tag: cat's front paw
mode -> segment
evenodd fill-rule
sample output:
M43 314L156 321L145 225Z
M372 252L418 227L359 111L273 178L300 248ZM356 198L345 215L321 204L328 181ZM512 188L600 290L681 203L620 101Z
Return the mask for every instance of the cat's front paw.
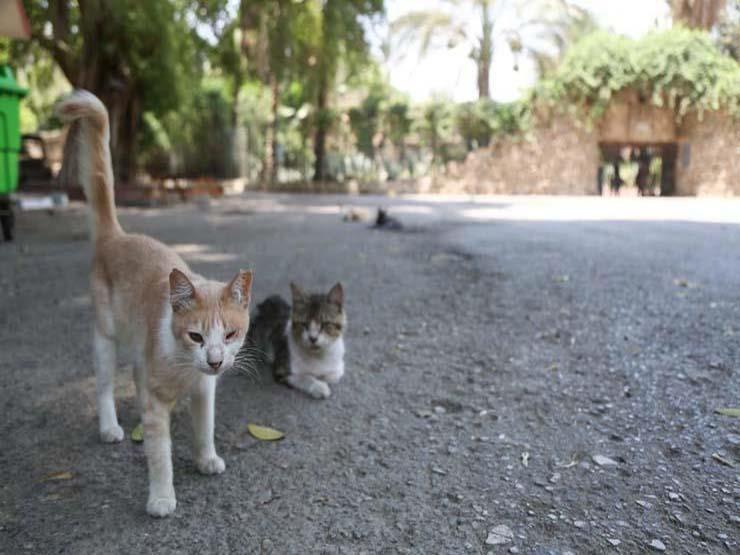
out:
M225 471L225 462L219 455L212 455L214 456L200 458L196 460L196 465L198 469L202 474L209 475L220 474Z
M331 390L328 385L328 384L320 380L316 380L307 387L306 392L311 396L316 399L324 399L329 398L331 394Z
M107 443L116 443L122 441L124 437L124 432L121 426L117 425L104 429L100 429L100 438L102 442Z
M176 507L176 498L173 496L169 497L158 497L154 498L150 497L147 503L147 513L151 516L159 518L166 517L173 513Z

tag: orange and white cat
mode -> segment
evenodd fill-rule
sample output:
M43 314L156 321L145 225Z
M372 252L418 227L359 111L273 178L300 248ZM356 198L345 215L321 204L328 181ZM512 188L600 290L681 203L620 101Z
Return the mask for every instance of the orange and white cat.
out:
M177 399L190 395L194 438L194 456L197 467L203 474L219 474L225 470L224 460L217 455L214 443L215 392L217 376L233 366L249 326L248 309L252 279L251 271L241 271L227 284L209 280L192 272L178 254L163 244L147 236L125 233L119 224L115 209L107 111L100 100L87 91L76 91L58 105L57 110L62 119L72 122L66 147L65 162L75 167L91 208L91 222L94 253L91 281L95 317L93 345L100 436L103 442L120 442L124 435L116 416L114 389L117 345L127 348L133 356L138 405L141 410L149 478L148 514L161 518L172 513L176 507L171 454L170 413Z

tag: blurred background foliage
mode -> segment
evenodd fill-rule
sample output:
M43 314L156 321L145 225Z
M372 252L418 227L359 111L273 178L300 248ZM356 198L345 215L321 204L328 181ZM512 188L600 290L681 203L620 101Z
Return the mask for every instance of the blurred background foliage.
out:
M675 27L632 40L599 30L590 13L566 0L511 1L520 11L519 26L498 25L503 0L450 0L448 9L414 11L393 22L385 21L384 0L105 0L23 0L33 29L31 41L0 41L0 60L9 61L30 93L23 105L22 124L25 132L60 127L51 110L56 100L72 87L88 88L104 100L111 114L114 161L119 180L132 183L142 171L154 177L244 177L267 188L279 183L357 179L376 180L414 178L444 170L449 161L463 160L468 152L486 147L499 138L515 136L525 140L540 105L564 109L585 120L598 120L615 94L625 88L635 88L657 105L671 106L678 120L690 111L726 109L735 116L740 112L740 70L738 64L740 13L737 3L718 0L700 2L670 1ZM385 33L378 42L383 59L412 45L422 57L432 50L466 44L477 69L478 101L457 103L441 98L417 105L392 87L378 56L372 56L370 34L382 28ZM509 48L518 64L525 56L535 63L540 81L520 101L504 104L490 100L490 83L496 78L493 49ZM456 18L463 3L481 19L475 33Z

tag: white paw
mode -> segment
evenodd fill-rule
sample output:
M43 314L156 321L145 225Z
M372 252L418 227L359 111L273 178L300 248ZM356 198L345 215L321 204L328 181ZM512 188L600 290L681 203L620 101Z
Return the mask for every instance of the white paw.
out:
M336 372L338 373L330 374L326 375L323 379L328 383L333 384L335 384L339 382L343 375L342 373Z
M162 497L152 498L150 497L147 503L147 511L149 515L160 518L165 517L173 513L176 507L176 498L173 496L169 497Z
M322 381L316 380L307 388L306 392L311 396L317 399L326 399L331 395L331 391L329 387L326 383Z
M124 437L124 432L121 426L117 425L113 426L102 430L100 430L100 437L102 442L107 443L114 443L122 441Z
M207 475L220 474L225 471L225 462L221 457L217 455L196 460L196 466L201 473Z

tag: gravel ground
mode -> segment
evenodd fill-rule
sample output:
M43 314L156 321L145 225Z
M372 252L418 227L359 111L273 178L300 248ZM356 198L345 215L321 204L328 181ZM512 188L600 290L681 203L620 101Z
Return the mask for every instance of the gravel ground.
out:
M210 204L159 210L121 209L124 228L153 235L178 249L197 271L223 280L247 265L255 269L255 298L287 292L290 279L320 289L342 280L348 301L347 374L328 401L316 401L274 383L266 372L256 378L234 373L223 377L218 393L216 444L228 467L221 477L199 476L191 460L187 402L175 409L174 460L178 507L174 517L157 521L145 515L146 475L143 447L130 441L104 446L97 439L90 347L91 328L87 276L90 254L84 210L78 206L52 216L38 213L20 215L16 244L0 244L0 444L0 552L5 553L600 553L737 553L740 524L740 421L713 413L716 408L740 406L737 337L740 332L740 202L685 199L394 199L252 195ZM338 204L372 207L381 201L407 224L406 232L385 232L341 221ZM137 424L129 365L120 360L118 416L127 433ZM287 433L280 443L256 442L245 433L247 422L271 425Z

